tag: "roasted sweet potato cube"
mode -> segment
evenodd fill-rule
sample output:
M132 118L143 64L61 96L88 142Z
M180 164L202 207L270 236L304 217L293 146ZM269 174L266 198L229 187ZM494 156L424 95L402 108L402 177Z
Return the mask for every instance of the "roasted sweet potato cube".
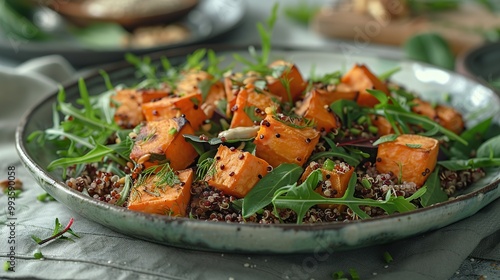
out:
M436 111L433 105L429 102L422 100L418 98L416 98L411 102L415 105L411 107L412 112L423 116L427 116L429 119L433 120L437 120L437 116Z
M436 165L439 148L439 142L435 139L423 136L410 134L404 134L398 136L395 141L387 142L383 143L378 146L376 169L381 173L387 173L391 172L396 176L401 176L402 182L414 182L419 188L423 185L428 177L433 171Z
M276 60L268 66L274 71L273 75L266 77L269 92L275 95L280 96L282 100L287 102L291 101L290 98L295 102L299 98L302 92L306 89L307 85L297 67L292 63L281 60Z
M201 94L194 93L180 96L174 95L167 97L155 102L146 103L142 105L142 110L146 119L148 122L158 120L175 118L184 115L194 129L198 130L200 126L207 118L201 107L202 98Z
M437 105L436 108L436 112L439 124L445 128L457 134L463 133L464 128L464 122L462 116L458 111L451 107L443 105Z
M216 107L215 103L224 98L225 98L226 92L225 94L224 84L220 81L214 79L213 75L205 71L199 70L191 70L183 74L181 78L177 85L175 92L180 95L185 94L201 94L203 97L203 101L200 108L204 111L208 118L211 118L214 112Z
M231 109L233 116L230 127L232 128L239 127L246 127L255 125L254 121L255 122L259 122L266 117L265 109L269 107L273 107L278 108L279 104L275 103L271 95L265 92L256 92L253 84L248 84L240 90L237 96L235 105Z
M320 133L312 127L307 126L302 123L289 123L288 118L279 116L267 115L265 119L261 122L258 134L254 141L256 145L256 155L265 160L271 165L275 167L283 163L293 163L301 166L305 164L313 151L320 138ZM280 117L280 120L275 119Z
M338 163L334 170L328 170L323 168L319 168L322 173L322 180L323 182L316 187L315 191L320 194L326 197L333 198L339 198L343 197L348 187L349 181L354 171L354 167L352 167L345 163ZM305 170L301 177L300 181L305 181L310 174L313 170L310 164ZM319 207L324 208L337 208L342 211L345 207L343 205L325 204L320 204Z
M144 121L144 117L141 106L144 103L150 102L151 100L160 98L168 96L169 92L162 90L154 90L140 91L133 89L125 89L123 90L119 90L116 94L111 97L112 101L112 106L117 106L114 116L114 120L120 127L127 128L132 128L138 125L143 121Z
M394 134L394 130L390 123L385 117L377 115L370 115L371 120L373 127L374 125L377 129L377 134L380 136L388 135L390 134Z
M337 117L328 104L324 100L321 95L323 95L316 90L312 90L311 92L307 94L305 98L300 107L297 108L296 113L300 115L309 120L313 120L315 124L315 128L320 131L325 131L330 132L341 126L339 121Z
M181 118L166 119L157 121L148 122L141 128L139 133L136 138L133 148L130 155L131 160L137 163L143 164L147 167L168 162L173 170L179 170L184 169L190 165L198 155L193 146L186 141L182 134L194 134L194 130L186 119L181 117Z
M359 93L360 92L353 89L348 86L343 84L338 84L333 91L330 91L322 89L315 89L317 93L319 93L320 98L328 105L330 105L335 102L339 100L350 100L355 101L358 97Z
M414 106L410 109L414 112L421 115L426 116L435 121L445 128L459 135L464 129L464 122L461 114L453 108L449 106L443 105L438 105L434 107L430 102L424 101L417 98L413 100Z
M380 90L384 92L389 96L389 91L387 86L381 81L364 65L357 64L347 73L342 77L341 82L349 86L354 90L359 91L359 95L357 99L357 103L361 106L373 107L375 105L379 103L377 98L367 92L367 89L375 89Z
M177 175L179 182L173 185L166 185L158 175L154 174L149 176L143 181L139 181L140 185L134 186L131 192L128 204L128 209L141 212L173 216L185 216L191 195L191 186L193 178L193 169L186 169L188 170L179 171Z
M247 152L221 145L218 149L215 159L215 172L208 180L208 184L222 191L227 194L240 198L244 197L255 185L260 179L268 173L269 164L264 160L253 155Z

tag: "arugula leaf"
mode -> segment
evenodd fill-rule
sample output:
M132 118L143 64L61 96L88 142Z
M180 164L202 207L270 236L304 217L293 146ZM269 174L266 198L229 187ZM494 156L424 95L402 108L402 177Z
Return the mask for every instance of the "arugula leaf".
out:
M324 197L312 190L317 186L322 176L321 170L314 170L300 186L296 186L296 183L281 188L276 191L275 196L271 199L275 209L290 209L296 212L297 216L297 224L301 224L303 218L308 210L313 206L317 204L316 200L320 200Z
M389 214L396 212L405 212L414 210L417 207L409 201L419 198L426 193L426 187L422 187L420 191L418 191L411 196L407 198L400 197L393 195L392 191L388 192L385 200L381 201L367 198L360 198L354 197L355 189L358 180L355 172L351 177L346 192L342 198L326 198L315 192L314 190L322 177L320 170L315 170L309 176L304 183L298 186L295 184L283 187L275 192L272 202L276 213L278 208L288 208L293 210L298 214L297 223L301 223L304 216L308 209L313 206L319 204L328 204L345 205L351 209L356 215L362 219L371 218L368 214L361 210L360 206L367 206L380 207Z
M50 171L54 170L56 167L65 166L69 166L75 164L89 163L101 161L104 157L114 152L114 150L100 144L96 144L95 148L93 149L83 156L74 158L60 158L53 161L46 167Z
M492 138L483 143L478 149L477 152L477 157L480 158L482 157L487 158L500 158L500 135L497 136Z
M404 123L409 123L421 126L428 131L434 131L439 132L448 137L450 140L459 142L463 144L463 145L467 145L467 141L462 138L451 131L443 127L432 120L428 118L414 113L401 110L392 105L388 105L383 109L377 108L369 110L374 114L385 116L388 120L393 117L397 117L401 121L397 124L403 126Z
M422 206L425 207L438 203L443 202L448 200L448 195L442 190L439 177L439 167L436 167L435 169L428 178L426 182L422 188L427 188L427 191L421 196L420 201Z
M496 158L473 158L466 160L462 160L460 159L456 160L438 161L438 164L449 170L453 171L457 171L471 169L480 168L493 167L500 166L500 157Z
M242 213L243 217L247 218L268 205L271 204L274 193L281 187L295 183L299 178L303 171L303 170L299 165L284 163L275 168L269 173L261 179L243 199Z
M342 124L348 127L348 128L352 127L352 123L360 117L367 114L366 113L365 109L359 106L355 101L342 99L331 103L330 107L335 114L340 118Z
M483 143L487 133L492 123L492 118L487 118L474 126L463 132L460 137L466 141L467 141L468 145L465 145L459 142L454 142L449 149L451 157L459 159L469 159L472 152L478 149L481 144Z

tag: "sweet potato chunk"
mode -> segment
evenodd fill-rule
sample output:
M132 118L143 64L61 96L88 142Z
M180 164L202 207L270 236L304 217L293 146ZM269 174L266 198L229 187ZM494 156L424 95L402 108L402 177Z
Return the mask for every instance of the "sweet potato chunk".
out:
M415 113L423 116L427 116L430 119L435 121L437 118L436 110L435 109L430 102L425 101L418 98L416 98L411 102L415 104L411 108L411 110Z
M215 159L216 161L215 165L216 171L208 180L208 184L222 191L227 194L240 198L244 197L254 186L261 178L267 174L269 165L266 161L255 156L247 152L221 145L218 149Z
M313 120L315 124L315 128L320 131L332 131L340 126L340 122L337 120L337 116L333 112L329 106L324 100L321 93L316 90L312 90L305 98L300 107L296 111L297 114L302 116L309 120Z
M328 105L330 105L336 101L341 100L351 100L355 101L358 97L359 93L359 91L354 90L348 86L343 84L338 84L333 91L330 91L322 89L315 89L317 93L318 93L321 99Z
M266 117L265 110L268 107L279 107L279 104L275 103L272 98L270 94L263 92L256 92L253 84L247 84L244 89L243 87L237 95L236 101L234 105L231 109L233 116L231 123L231 128L239 127L243 126L246 127L255 125L254 122L259 122Z
M357 64L347 73L342 77L341 82L349 86L354 90L359 91L359 95L357 99L357 103L361 106L372 107L380 102L374 97L374 96L367 92L367 89L375 89L380 90L384 92L389 96L389 91L386 85L381 81L364 65Z
M143 164L147 167L160 164L168 161L173 170L180 170L189 166L198 155L194 148L184 139L183 134L194 134L194 131L190 124L183 118L174 118L148 122L140 129L130 155L131 160L137 163Z
M418 114L429 117L430 119L435 121L445 128L459 135L464 129L464 124L463 119L461 114L453 108L449 106L443 105L438 105L434 107L430 102L424 101L417 98L412 101L416 105L411 108L412 111Z
M307 86L307 84L302 77L301 73L295 65L291 63L281 60L276 60L268 66L275 71L272 76L267 76L266 79L268 84L268 88L269 92L275 95L280 96L283 101L291 101L290 98L294 101L298 99Z
M152 175L148 177L139 185L135 186L131 192L128 205L128 209L147 213L175 216L185 216L187 207L189 203L191 195L190 191L193 178L193 169L186 169L188 170L179 171L177 175L179 180L177 184L171 186L162 183L162 178L156 175Z
M438 105L436 108L436 113L438 118L438 122L445 128L452 131L457 134L459 134L463 132L464 128L464 122L462 116L458 111L451 107L442 105Z
M377 115L370 115L370 117L372 124L373 125L378 128L377 135L382 136L390 134L394 134L394 130L390 123L385 117Z
M199 130L200 125L208 118L200 107L202 100L201 94L195 93L180 96L175 95L167 97L155 102L146 103L141 106L147 122L178 117L185 115L186 119L190 122L192 127L196 130Z
M376 168L381 173L387 173L391 172L397 176L401 176L401 181L406 182L414 182L419 188L423 185L428 177L433 171L436 165L439 147L438 141L432 138L418 135L406 134L397 137L396 141L381 143L378 148Z
M341 198L345 193L348 187L349 181L354 171L354 167L352 167L345 163L340 163L335 166L335 169L331 170L320 168L320 170L322 173L322 179L323 183L319 184L315 190L318 193L326 197L333 198ZM301 177L300 181L305 181L310 174L314 169L309 165L305 170ZM345 207L341 205L325 204L320 204L319 207L324 208L337 208L341 210Z
M216 107L215 103L220 100L224 98L226 94L224 88L224 84L220 81L214 79L213 75L207 72L200 70L191 70L183 74L176 88L175 92L180 95L185 94L201 94L204 98L200 108L204 111L208 118L211 118L214 112Z
M125 90L120 90L114 95L111 98L113 102L112 105L118 105L114 115L114 119L117 124L121 127L126 128L132 128L144 121L144 118L141 106L144 103L150 102L152 100L157 99L168 96L169 92L162 90L151 90L139 91L132 89L123 89Z
M320 137L320 133L311 127L306 126L302 123L296 124L289 122L287 117L283 117L283 120L276 120L282 116L277 116L267 115L265 119L261 122L258 134L254 141L256 145L256 155L265 160L275 168L282 163L294 163L302 166L307 160L313 151L315 146L318 142Z

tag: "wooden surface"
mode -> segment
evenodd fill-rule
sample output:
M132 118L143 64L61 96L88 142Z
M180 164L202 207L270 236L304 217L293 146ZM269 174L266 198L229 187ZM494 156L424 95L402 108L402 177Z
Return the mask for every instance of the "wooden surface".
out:
M495 15L480 6L472 4L464 4L458 9L449 11L402 18L397 18L389 16L382 18L376 19L370 15L353 11L353 8L344 6L330 7L323 7L314 18L311 24L313 29L320 34L327 37L353 40L353 44L362 44L375 43L393 45L401 45L410 37L419 33L432 31L437 32L444 36L450 44L453 50L457 54L463 53L483 43L484 39L482 32L494 28L500 28L500 16Z

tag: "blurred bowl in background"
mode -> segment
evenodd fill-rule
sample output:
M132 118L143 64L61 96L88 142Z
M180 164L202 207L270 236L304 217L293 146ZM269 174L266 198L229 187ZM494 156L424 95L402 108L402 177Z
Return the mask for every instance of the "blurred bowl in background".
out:
M53 0L48 2L48 6L68 19L76 24L82 25L86 25L98 22L110 22L119 24L128 29L132 29L140 26L158 24L164 24L176 21L189 13L198 4L198 0L150 0L146 1L134 0L124 0L120 1L108 0L83 0L61 1Z
M489 43L470 51L458 59L457 68L457 72L473 78L484 84L493 88L498 94L500 91L500 42L495 43Z

